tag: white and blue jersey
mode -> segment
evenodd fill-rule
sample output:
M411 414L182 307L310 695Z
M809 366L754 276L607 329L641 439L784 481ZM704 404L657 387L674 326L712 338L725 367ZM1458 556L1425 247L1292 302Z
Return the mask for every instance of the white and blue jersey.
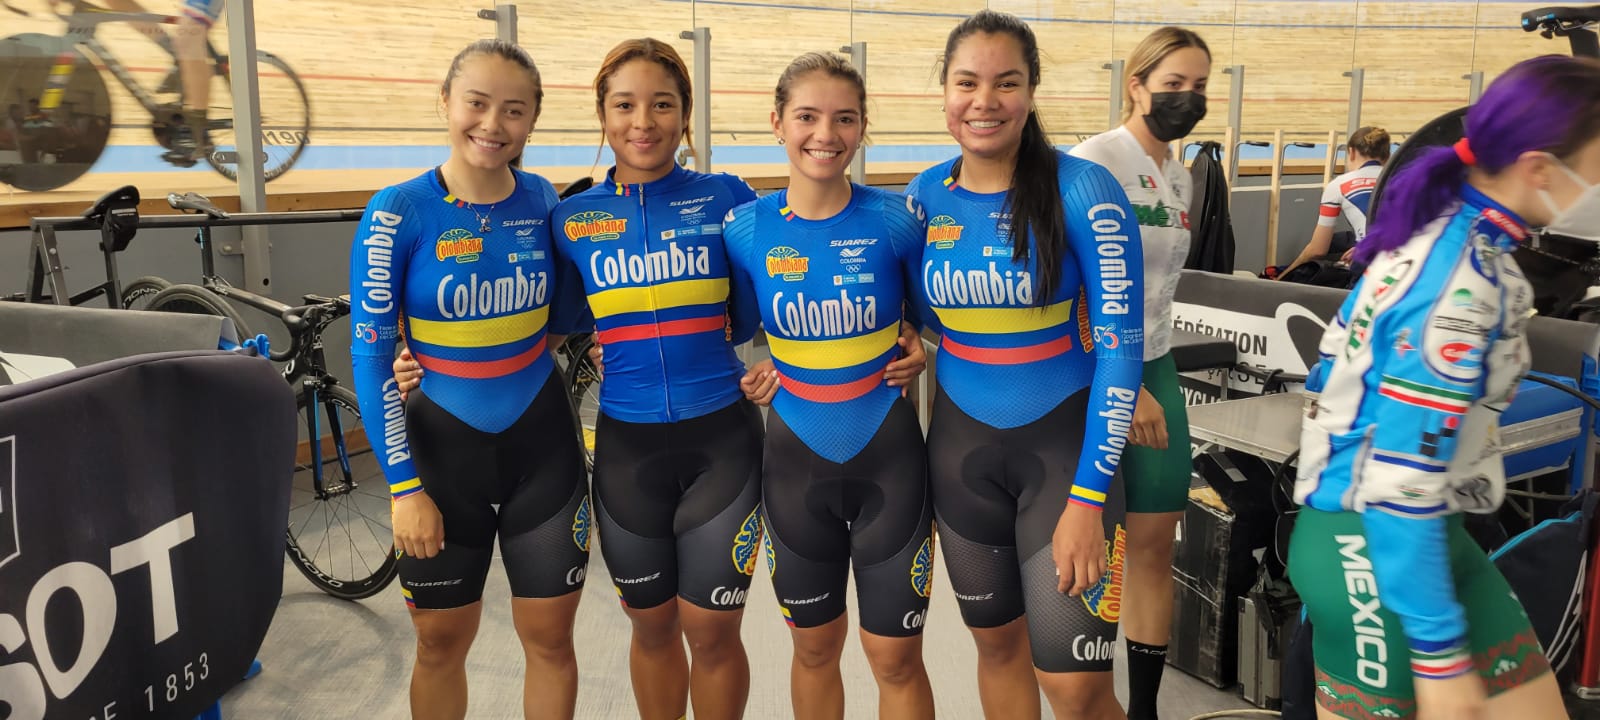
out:
M1361 512L1374 571L1385 605L1399 616L1411 648L1413 669L1419 676L1458 663L1467 655L1467 625L1447 563L1446 515L1459 512L1493 513L1504 496L1504 472L1497 436L1498 418L1530 362L1523 331L1532 312L1532 290L1510 254L1526 233L1523 222L1510 211L1467 186L1460 207L1424 228L1404 245L1375 259L1326 331L1307 388L1321 393L1303 421L1296 502L1324 511Z

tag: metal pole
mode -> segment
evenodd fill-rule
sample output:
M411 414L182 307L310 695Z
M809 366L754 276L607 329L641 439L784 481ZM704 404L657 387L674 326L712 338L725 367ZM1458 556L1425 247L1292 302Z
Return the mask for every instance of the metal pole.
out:
M841 47L840 51L849 54L853 65L865 81L867 74L866 58L867 54L867 43L862 41ZM849 167L849 174L853 182L866 185L865 157L866 149L864 145L857 148Z
M1364 85L1364 68L1354 68L1342 74L1351 79L1350 89L1349 113L1347 122L1346 139L1352 138L1360 127L1361 109Z
M709 27L697 27L692 30L680 32L680 38L694 41L693 79L694 103L700 110L694 115L694 170L701 172L711 172L710 125L711 95L710 70L710 55L711 33Z
M1228 121L1228 130L1225 134L1226 144L1225 152L1229 154L1226 163L1227 177L1230 188L1237 182L1238 145L1242 136L1242 104L1244 92L1245 65L1230 65L1222 71L1230 77Z
M258 77L256 62L256 36L254 27L253 0L232 0L228 6L230 70L234 112L234 129L240 208L242 212L260 212L266 209ZM263 295L271 295L271 271L270 246L267 227L242 227L245 289Z
M1108 128L1114 128L1122 123L1122 106L1125 64L1124 60L1118 59L1101 66L1111 72L1110 83Z
M1461 77L1469 81L1469 105L1474 104L1478 101L1482 94L1484 81L1484 73L1481 71L1474 71Z

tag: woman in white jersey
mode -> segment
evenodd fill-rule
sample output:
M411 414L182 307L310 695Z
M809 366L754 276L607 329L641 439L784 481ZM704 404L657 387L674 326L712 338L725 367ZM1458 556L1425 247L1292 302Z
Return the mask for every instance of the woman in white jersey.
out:
M1366 235L1368 208L1378 179L1390 155L1391 138L1385 129L1371 126L1359 128L1351 137L1347 149L1346 172L1336 177L1326 186L1321 201L1316 229L1310 241L1295 260L1276 275L1279 279L1298 266L1333 252L1332 243L1338 219L1342 213L1354 233L1354 240L1358 243ZM1344 260L1348 261L1353 244L1348 248L1342 248Z
M1144 366L1141 390L1123 463L1127 497L1127 550L1121 618L1127 649L1129 676L1128 718L1153 720L1170 631L1173 600L1171 565L1175 528L1186 506L1191 466L1188 421L1170 349L1173 298L1190 243L1189 203L1192 193L1190 176L1180 160L1171 156L1170 143L1186 136L1206 113L1205 94L1212 59L1206 43L1194 32L1178 27L1162 27L1139 43L1126 63L1130 74L1124 93L1124 124L1077 145L1070 154L1097 162L1111 171L1126 192L1139 221L1145 264L1144 319Z

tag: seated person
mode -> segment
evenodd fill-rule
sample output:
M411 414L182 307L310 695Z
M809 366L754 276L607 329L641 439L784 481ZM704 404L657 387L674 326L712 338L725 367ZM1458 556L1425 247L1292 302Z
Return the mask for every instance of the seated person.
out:
M1391 137L1383 128L1367 126L1359 129L1351 136L1347 150L1346 172L1333 179L1326 187L1322 197L1317 226L1310 241L1293 262L1275 276L1280 279L1300 265L1336 252L1342 252L1341 261L1348 262L1349 250L1365 236L1369 203L1379 176L1390 155ZM1341 213L1352 228L1354 242L1343 248L1334 247L1335 234L1334 230Z

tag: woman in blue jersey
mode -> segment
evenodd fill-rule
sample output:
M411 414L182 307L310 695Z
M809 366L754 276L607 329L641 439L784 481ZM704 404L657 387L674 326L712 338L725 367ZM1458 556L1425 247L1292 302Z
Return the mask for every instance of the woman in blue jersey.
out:
M985 10L960 23L948 36L941 72L947 126L962 154L919 175L907 189L929 216L919 275L930 310L923 318L940 333L936 398L927 442L931 483L950 581L979 650L978 684L984 712L990 718L1038 718L1041 687L1057 718L1121 718L1111 674L1125 552L1120 483L1113 482L1139 395L1143 289L1138 220L1117 180L1102 167L1055 151L1032 104L1042 68L1032 29L1012 15Z
M560 344L580 306L578 284L564 275L552 252L549 214L557 199L550 182L509 166L521 153L540 111L542 91L538 70L524 51L506 42L486 40L471 44L453 59L441 91L452 151L446 163L407 182L381 190L369 203L350 253L354 379L368 434L390 486L401 589L418 637L410 690L411 712L415 718L464 718L467 711L466 656L478 627L484 583L497 537L512 591L513 623L527 657L523 709L528 717L573 717L578 676L571 634L588 556L589 506L574 421L548 350ZM429 375L404 401L390 371L390 360L401 336Z
M1383 194L1384 207L1354 257L1368 268L1328 329L1306 388L1321 392L1303 419L1296 500L1304 506L1293 529L1288 570L1312 621L1320 718L1565 718L1559 690L1527 617L1505 580L1464 529L1461 512L1494 513L1504 494L1504 472L1497 434L1498 419L1530 362L1524 335L1532 309L1532 290L1511 255L1532 227L1600 242L1600 62L1548 55L1519 63L1497 78L1464 118L1465 138L1452 147L1430 149L1399 170Z
M1128 80L1124 88L1124 124L1075 146L1070 154L1095 162L1109 170L1126 192L1137 216L1143 252L1144 308L1143 366L1139 395L1122 465L1127 495L1127 549L1121 622L1125 639L1129 688L1128 716L1133 720L1154 720L1173 613L1172 555L1176 528L1187 502L1192 469L1187 415L1170 346L1173 299L1190 244L1189 204L1192 193L1190 176L1180 160L1172 156L1170 144L1185 137L1204 116L1211 59L1206 43L1191 30L1168 26L1152 32L1133 49L1127 63Z
M903 196L849 182L844 172L865 136L865 85L860 75L841 57L810 52L794 61L778 80L771 126L790 159L789 188L733 210L725 220L724 234L734 285L755 295L771 350L778 387L768 419L763 478L768 568L785 619L792 628L791 692L796 718L842 718L845 706L839 663L848 631L845 590L852 564L861 615L861 641L880 691L877 717L891 719L932 718L934 710L931 687L921 657L921 637L932 580L932 519L920 426L909 404L885 377L886 367L896 358L906 302L916 287L915 270L924 228L920 208Z

